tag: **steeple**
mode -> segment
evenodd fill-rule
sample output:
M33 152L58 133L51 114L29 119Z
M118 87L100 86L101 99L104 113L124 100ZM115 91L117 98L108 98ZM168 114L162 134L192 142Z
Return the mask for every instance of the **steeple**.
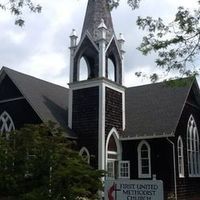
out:
M114 32L112 20L108 2L110 0L88 0L88 3L81 37L79 41L75 29L70 36L70 73L68 117L68 126L79 135L79 146L88 149L88 155L93 155L93 159L91 161L92 166L98 167L101 170L107 170L108 159L112 159L106 153L109 152L109 138L113 138L117 143L119 136L125 128L125 89L123 86L123 73L124 43L125 41L122 34L118 39ZM120 150L119 147L115 156L116 161L120 159ZM116 133L115 137L110 135ZM81 78L82 74L84 74L84 78Z
M101 23L102 18L103 19L108 31L107 32L106 40L108 41L112 36L114 33L113 25L111 15L109 8L108 0L88 0L87 10L86 13L83 26L82 33L82 37L87 30L93 38L94 40L98 39L98 27Z

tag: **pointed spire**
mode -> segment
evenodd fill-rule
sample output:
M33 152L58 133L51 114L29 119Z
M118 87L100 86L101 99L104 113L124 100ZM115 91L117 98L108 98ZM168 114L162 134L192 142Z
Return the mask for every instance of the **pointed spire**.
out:
M112 36L114 33L113 25L112 20L111 14L109 9L108 0L88 0L87 10L86 13L82 31L82 37L87 30L95 40L97 39L98 35L98 27L101 23L103 21L101 21L103 18L106 27L107 27L108 30L107 35L107 40L109 40Z

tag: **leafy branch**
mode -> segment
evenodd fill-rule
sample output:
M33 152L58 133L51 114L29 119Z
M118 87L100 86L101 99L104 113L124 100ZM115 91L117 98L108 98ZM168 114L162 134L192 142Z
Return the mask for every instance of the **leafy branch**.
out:
M196 68L195 63L197 61L200 50L200 8L196 9L192 12L182 7L179 7L174 20L170 23L166 25L161 18L156 19L156 20L151 17L142 18L138 16L137 23L138 27L143 30L148 31L148 35L144 36L142 42L138 48L144 55L148 55L152 52L157 52L157 58L155 62L157 66L163 69L167 72L177 72L181 76L194 76L199 74L199 69ZM200 2L197 3L200 5Z
M23 18L23 15L24 9L28 9L31 12L36 13L40 13L42 9L42 8L39 4L35 4L31 1L33 0L9 0L2 2L0 0L0 9L5 10L3 11L8 11L13 15L16 17L15 20L15 25L17 25L21 27L23 26L25 22Z

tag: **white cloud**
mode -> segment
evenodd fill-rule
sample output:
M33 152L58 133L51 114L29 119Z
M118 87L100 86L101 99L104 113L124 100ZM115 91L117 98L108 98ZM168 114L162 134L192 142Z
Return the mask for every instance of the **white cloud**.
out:
M57 1L51 0L35 0L35 2L40 3L43 8L41 14L30 14L29 12L24 16L26 21L25 27L19 28L14 25L14 18L5 12L1 11L0 26L1 33L0 36L0 66L4 65L31 75L66 86L69 74L69 38L72 28L75 28L80 36L86 8L87 0L61 0ZM133 12L127 5L126 1L121 0L121 5L117 10L113 11L113 20L117 36L121 31L124 35L126 40L125 69L126 83L127 86L147 83L144 79L142 82L134 76L134 73L143 69L146 73L158 70L154 67L153 56L147 57L143 57L136 49L141 40L143 32L138 30L135 24L135 21L138 15L146 16L147 15L153 15L156 17L160 16L166 18L169 22L176 11L178 6L183 4L190 8L196 5L196 0L143 0L139 9Z
M16 44L20 44L25 38L26 37L26 33L22 31L23 32L17 32L19 33L9 30L4 34L8 34L7 35L10 39L11 40Z

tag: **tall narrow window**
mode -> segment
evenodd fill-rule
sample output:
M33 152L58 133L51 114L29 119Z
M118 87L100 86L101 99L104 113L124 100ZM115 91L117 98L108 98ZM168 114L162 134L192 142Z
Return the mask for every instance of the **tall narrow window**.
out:
M89 72L88 71L88 65L84 57L82 57L79 64L79 81L86 80L88 79Z
M138 174L139 178L151 178L151 163L150 148L149 144L145 141L142 141L138 146Z
M178 163L179 177L184 177L184 162L183 147L183 142L181 136L179 136L177 143L178 157Z
M119 138L117 132L115 128L113 128L108 135L106 143L106 149L107 157L106 155L107 172L107 179L114 179L118 177L118 174L119 160L121 160L121 156L120 147Z
M108 59L108 68L107 66L108 70L108 79L113 80L111 81L115 81L115 67L111 59Z
M86 147L82 147L79 153L80 156L82 156L83 160L89 164L90 164L90 155L88 149Z
M188 164L188 168L189 176L192 177L199 177L200 175L200 158L199 141L199 137L197 127L194 119L192 115L191 115L188 122L187 133L187 148Z
M0 132L1 136L3 136L7 138L10 136L6 133L13 131L14 129L15 131L15 127L12 119L9 114L5 111L0 115Z

